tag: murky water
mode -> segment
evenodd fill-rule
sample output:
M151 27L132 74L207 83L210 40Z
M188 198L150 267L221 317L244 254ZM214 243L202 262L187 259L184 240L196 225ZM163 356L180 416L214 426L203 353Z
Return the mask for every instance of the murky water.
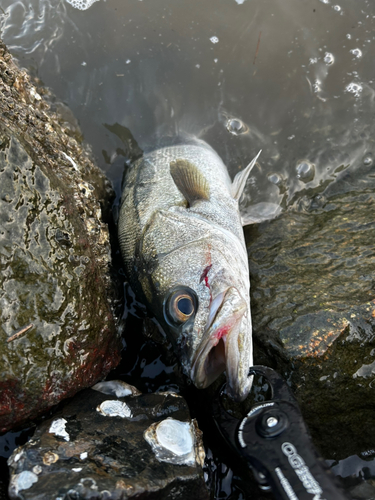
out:
M2 37L22 65L31 70L71 109L79 121L86 141L91 144L100 164L119 189L119 179L129 140L124 127L129 130L142 149L152 149L161 137L186 131L204 138L222 155L232 175L262 148L261 166L251 178L248 192L253 202L268 201L290 203L294 195L336 177L338 169L366 160L372 153L375 69L373 64L375 7L370 0L346 0L342 2L298 0L194 1L143 0L100 0L85 11L77 10L63 0L2 0Z
M124 163L130 159L135 140L143 151L153 149L164 137L184 133L197 135L211 144L224 159L232 176L262 149L260 160L250 179L244 204L271 202L304 210L312 198L332 183L332 190L348 188L336 181L348 170L366 169L366 183L371 181L375 150L375 64L375 3L371 0L255 0L105 0L99 0L86 11L77 10L64 0L2 0L0 11L1 36L19 62L51 89L56 96L70 108L78 120L85 139L91 146L100 166L112 180L119 196ZM146 363L141 367L135 358L133 371L159 370L164 375L169 368L160 361L153 367Z

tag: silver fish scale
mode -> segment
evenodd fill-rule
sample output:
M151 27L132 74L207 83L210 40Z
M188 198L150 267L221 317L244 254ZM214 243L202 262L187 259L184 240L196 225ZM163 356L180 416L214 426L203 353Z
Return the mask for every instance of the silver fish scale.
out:
M225 268L228 279L224 279L224 274L221 275L221 281L230 282L233 275L238 276L238 280L242 283L245 290L250 286L248 276L241 271L248 266L246 255L242 250L241 240L237 239L231 232L224 230L219 230L217 226L205 220L187 213L186 209L179 208L167 211L163 210L155 214L141 241L140 253L144 256L158 257L158 269L165 266L167 260L176 260L181 263L184 254L190 257L187 263L191 269L194 264L198 265L196 273L192 273L196 281L197 272L201 278L203 269L214 262L224 259L227 264ZM168 279L172 286L177 285L181 277L173 273ZM212 267L211 276L216 272L216 266ZM194 258L190 255L194 252ZM216 282L213 280L213 288ZM233 258L234 253L237 258Z
M197 145L173 146L157 150L138 160L128 172L125 183L119 221L119 239L126 270L131 286L152 312L168 334L185 371L190 376L196 353L205 339L211 304L214 298L230 289L237 290L238 299L230 300L242 300L248 305L242 319L241 328L236 344L228 354L240 358L234 360L230 367L238 366L237 381L232 380L232 386L237 384L239 393L247 383L247 371L252 362L251 322L249 292L250 286L247 255L237 201L231 196L231 181L226 168L219 156L207 145ZM194 165L206 179L210 188L209 199L196 202L191 208L187 208L187 201L176 186L170 173L170 163L178 159L186 160ZM164 316L164 303L170 291L177 286L188 287L196 293L199 306L194 318L194 324L189 323L181 331L168 324ZM227 343L234 344L234 338Z

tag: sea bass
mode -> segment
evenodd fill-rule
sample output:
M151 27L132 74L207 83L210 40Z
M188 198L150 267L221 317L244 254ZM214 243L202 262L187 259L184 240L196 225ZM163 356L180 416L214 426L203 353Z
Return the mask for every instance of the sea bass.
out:
M226 371L228 393L236 400L244 400L251 387L251 380L248 376L249 367L253 364L252 345L252 329L249 292L250 286L248 260L238 203L248 175L258 156L231 181L225 165L216 152L202 140L192 144L164 147L147 154L136 162L127 172L122 198L118 227L120 246L125 267L131 286L138 298L154 315L169 339L185 373L199 389L210 385L222 372Z

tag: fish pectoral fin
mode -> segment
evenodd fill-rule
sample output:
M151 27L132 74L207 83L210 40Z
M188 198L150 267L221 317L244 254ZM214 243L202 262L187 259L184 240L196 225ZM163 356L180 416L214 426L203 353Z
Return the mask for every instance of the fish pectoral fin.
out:
M174 161L170 162L170 172L176 186L188 202L189 206L192 206L195 202L203 200L209 200L210 196L210 190L208 182L204 176L193 163L185 159L177 159Z
M246 183L248 177L258 158L262 151L261 149L255 157L244 170L238 173L235 177L232 183L231 190L232 197L237 200L239 200L244 190Z

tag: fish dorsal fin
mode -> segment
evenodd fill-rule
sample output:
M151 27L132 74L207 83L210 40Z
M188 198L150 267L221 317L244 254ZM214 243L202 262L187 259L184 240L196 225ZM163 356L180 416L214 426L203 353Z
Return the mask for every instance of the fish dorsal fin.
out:
M210 196L210 191L208 182L204 176L193 163L185 159L177 159L174 161L170 162L170 172L176 186L188 202L189 206L192 206L195 202L203 200L209 200Z
M256 156L243 171L239 172L235 177L232 183L231 190L232 197L237 200L239 200L242 194L246 184L247 179L259 156L262 150L261 149Z

